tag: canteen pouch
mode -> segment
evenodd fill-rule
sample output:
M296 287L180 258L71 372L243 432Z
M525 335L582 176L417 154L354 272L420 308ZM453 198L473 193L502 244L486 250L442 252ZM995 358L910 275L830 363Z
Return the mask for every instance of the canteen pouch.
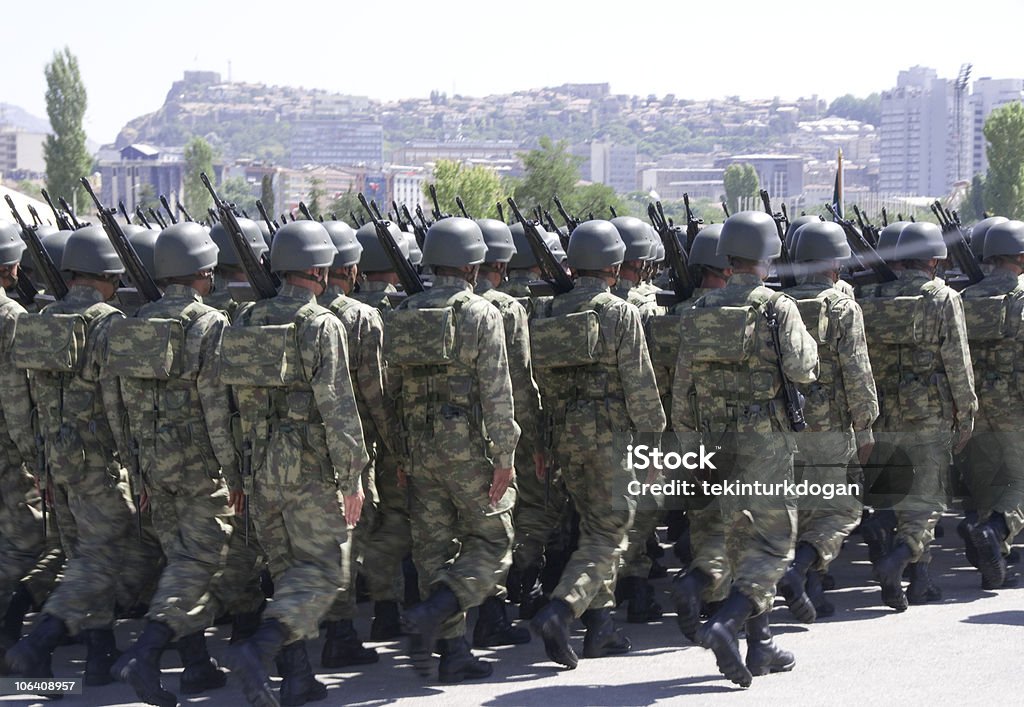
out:
M591 365L598 361L601 351L600 323L597 312L593 309L569 314L531 320L530 328L532 363L535 368L559 368Z
M171 319L119 319L114 320L111 325L106 364L108 372L120 377L153 380L167 380L182 374L185 331L180 321Z
M304 376L296 339L296 325L292 323L283 325L241 326L226 327L223 336L220 358L219 374L222 382L229 385L252 387L280 387L304 381Z
M646 325L647 342L652 365L656 368L674 368L678 357L680 345L680 317L675 315L663 315L649 318Z
M694 308L685 310L681 315L681 331L686 333L681 338L681 346L687 348L691 361L705 363L740 363L748 359L754 352L756 343L754 336L758 312L753 306L738 307Z
M405 366L446 365L451 363L455 357L456 327L456 316L454 307L438 308L405 308L391 311L387 316L384 341L384 357L389 365Z
M925 322L925 301L922 295L890 298L866 298L858 301L862 309L866 336L869 345L879 345L919 344L926 341Z
M84 363L87 329L86 318L79 314L54 314L24 313L19 316L12 351L12 359L15 366L19 368L66 374L77 373Z

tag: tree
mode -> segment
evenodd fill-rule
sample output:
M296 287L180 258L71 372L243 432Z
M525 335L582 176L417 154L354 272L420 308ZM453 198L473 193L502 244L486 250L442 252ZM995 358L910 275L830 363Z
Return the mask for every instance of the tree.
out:
M46 164L46 180L49 191L56 197L63 196L68 199L74 208L84 207L86 194L79 181L81 177L88 176L92 162L86 146L86 137L83 126L83 120L87 105L87 97L76 58L66 46L62 52L55 52L52 61L46 65L44 72L47 84L46 107L52 133L46 137L44 145L44 156Z
M320 219L322 204L326 196L326 193L323 186L324 183L322 179L315 177L310 179L310 191L308 195L306 205L311 215L315 219Z
M332 214L340 220L344 221L354 228L358 227L358 223L354 223L351 214L361 215L364 219L366 217L358 200L358 194L350 187L345 193L336 195L334 199L330 204L328 208L328 213Z
M260 220L255 204L255 198L248 182L243 177L233 177L223 181L218 190L219 195L224 201L234 204L239 213L246 212L251 219Z
M982 219L985 212L984 197L984 181L981 175L976 174L972 179L970 186L966 190L964 197L959 207L959 213L961 218L964 223L970 223Z
M194 137L185 145L184 156L185 166L184 189L184 204L191 214L199 218L212 206L212 198L202 182L200 176L203 172L212 178L214 152L212 147L203 137Z
M827 116L835 116L853 120L857 120L875 126L881 126L881 98L879 93L873 93L863 99L855 97L851 94L846 94L835 99L829 106L827 112Z
M610 208L614 208L617 214L621 216L629 215L629 209L610 186L598 183L592 183L575 188L563 201L565 206L569 213L581 219L587 219L592 214L599 219L607 219L611 218Z
M984 202L991 214L1019 220L1024 214L1024 103L1014 102L994 110L986 121L983 130L987 142L986 153L989 163L984 189L985 197Z
M539 139L539 148L519 155L523 162L525 173L524 179L515 185L514 195L521 208L539 205L550 211L554 210L553 197L567 198L574 190L580 178L579 167L583 158L570 154L567 141L561 140L556 143L546 136Z
M472 218L496 217L496 204L504 199L505 192L501 180L493 170L481 165L466 167L459 163L448 160L440 160L434 168L434 184L442 212L457 215L462 215L456 204L455 197L460 196ZM424 193L429 195L429 186L424 184Z
M273 178L271 174L264 174L261 181L261 193L260 200L271 220L274 216L275 200L275 196L273 188Z
M756 171L752 165L746 163L729 165L725 170L723 178L727 201L730 213L736 213L739 209L739 199L746 197L756 197L759 192L759 183Z

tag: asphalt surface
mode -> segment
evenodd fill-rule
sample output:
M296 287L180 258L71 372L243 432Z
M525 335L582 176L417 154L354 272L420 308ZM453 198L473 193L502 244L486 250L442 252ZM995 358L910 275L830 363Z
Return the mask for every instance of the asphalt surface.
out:
M979 574L965 562L953 516L943 519L945 534L933 547L932 579L943 589L943 600L898 614L881 604L879 586L871 580L866 548L855 535L832 568L838 587L827 595L837 608L836 614L811 625L796 624L781 601L772 615L773 629L781 645L797 654L794 672L755 678L749 690L738 689L718 674L712 653L690 644L680 633L671 614L648 625L620 624L633 642L633 652L623 656L581 661L577 670L567 671L548 661L537 638L528 645L476 652L494 663L494 675L483 681L447 686L418 676L410 667L403 642L373 644L381 654L380 662L356 672L321 672L319 678L330 686L326 705L479 705L506 707L523 705L596 706L641 706L678 703L726 705L965 705L1022 704L1021 651L1024 646L1023 588L982 591ZM138 705L129 686L115 684L101 688L87 688L83 696L66 696L61 705ZM245 705L235 680L230 679L226 688L180 702L184 705ZM85 648L74 646L57 649L53 671L57 677L80 675ZM176 651L167 652L163 664L164 686L176 691L179 667ZM141 627L141 621L121 621L118 627L118 642L123 648ZM226 626L209 631L211 653L221 654L229 632ZM673 611L668 596L669 579L654 582L667 613ZM368 634L370 604L361 604L357 627L362 635ZM47 704L39 698L0 697L2 705ZM311 659L319 659L320 642L310 646ZM577 624L576 649L581 650L583 628Z

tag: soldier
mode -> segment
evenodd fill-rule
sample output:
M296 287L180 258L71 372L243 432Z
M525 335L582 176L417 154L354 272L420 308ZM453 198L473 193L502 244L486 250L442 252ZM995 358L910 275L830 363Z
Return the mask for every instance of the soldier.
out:
M579 661L569 642L571 622L581 616L587 628L584 644L584 658L628 652L631 644L615 627L610 614L617 571L633 519L635 501L628 492L628 484L635 479L626 459L627 449L634 440L656 446L665 423L638 309L612 294L609 289L615 282L626 248L615 226L605 221L589 221L577 226L570 239L567 259L577 276L574 289L547 302L532 324L531 339L535 369L547 369L541 387L544 404L552 417L554 446L566 486L580 516L579 546L571 555L549 603L532 619L531 629L543 639L549 659L573 670Z
M20 583L36 564L45 548L44 530L39 495L32 473L27 470L37 465L37 451L31 423L32 402L27 374L11 363L11 351L17 317L26 310L5 293L17 283L22 255L26 248L16 227L0 223L0 489L0 616L5 617L0 632L0 664L6 651L20 638L24 615L31 606L31 598Z
M401 441L395 438L375 451L374 478L379 504L376 510L376 527L367 539L364 554L374 560L365 566L368 589L374 601L374 615L370 635L372 641L394 640L401 635L399 601L412 584L403 592L403 560L412 550L407 488L399 463L399 455L390 451L393 445L401 449ZM358 290L348 294L350 298L377 309L383 317L392 309L392 297L398 295L399 279L378 238L373 223L367 223L358 229L356 236L362 250L358 264ZM388 415L400 419L401 374L399 370L389 366L384 360L385 404L388 408ZM389 228L405 258L410 256L409 245L415 238L407 238L392 223Z
M852 256L843 228L837 224L816 219L798 229L791 250L793 262L802 264L798 285L785 291L796 301L804 323L818 343L820 371L817 381L800 389L805 398L806 430L800 434L796 478L824 484L846 485L848 465L855 456L860 464L867 464L874 442L871 427L878 415L878 402L868 354L861 309L850 296L834 287L839 278L840 261ZM833 499L817 498L800 499L795 557L779 584L779 590L797 620L810 623L820 614L829 616L835 609L825 602L819 578L838 554L846 537L857 526L862 512L858 497L837 495Z
M368 461L347 365L346 335L339 319L314 301L327 288L327 274L337 251L322 225L311 220L288 223L276 233L271 250L271 267L284 278L277 296L239 309L232 327L225 330L220 361L222 381L232 385L241 420L244 483L253 485L248 501L260 541L268 557L276 591L255 634L229 648L225 661L240 678L245 696L252 705L276 705L263 664L280 653L281 704L295 705L326 697L326 687L314 679L304 642L319 635L319 623L340 588L347 584L342 548L346 541L346 524L357 525L364 496L360 475Z
M34 315L21 315L15 342L14 365L32 370L32 391L51 479L58 526L67 558L62 580L44 605L42 618L25 638L8 651L7 659L14 672L30 677L50 677L52 651L68 635L81 635L87 647L85 685L102 685L111 682L110 669L118 655L112 630L116 590L125 575L153 574L159 567L159 554L149 554L135 530L134 515L123 464L132 455L122 433L124 410L116 380L106 373L103 358L108 349L111 321L123 315L106 301L114 296L124 267L101 227L85 227L71 233L66 242L60 268L72 272L68 296Z
M930 223L910 223L901 230L893 255L900 265L897 280L862 292L858 301L863 309L872 367L878 388L880 415L874 429L877 442L870 465L892 476L909 480L909 490L903 502L882 499L874 505L895 507L897 525L894 548L877 559L874 566L881 584L883 603L900 612L908 608L908 598L902 587L902 575L908 563L912 563L909 599L913 604L938 599L941 595L928 576L928 548L945 502L944 480L951 462L951 452L963 449L972 434L977 402L961 297L935 275L939 262L948 255L940 228Z
M516 254L511 230L504 222L492 219L480 219L475 222L480 227L486 247L485 261L480 266L475 291L497 308L501 315L515 406L515 420L521 431L515 458L517 498L515 513L515 538L513 546L513 564L520 555L519 573L509 573L509 582L520 582L514 593L521 599L533 590L542 568L544 546L558 522L561 509L549 509L550 493L545 497L544 431L541 414L540 394L533 376L527 311L517 299L496 289L505 279L507 262ZM495 595L487 598L480 606L480 616L474 629L473 646L480 648L527 643L530 639L529 630L511 626L506 614L505 592L500 588Z
M351 548L348 555L350 583L334 603L325 618L327 636L321 656L322 667L330 668L376 663L378 659L376 650L363 647L353 624L356 609L355 568L360 566L363 573L371 578L368 582L372 598L392 599L395 566L388 567L367 552L369 538L383 527L375 508L378 503L375 480L374 459L386 455L395 456L392 446L400 437L400 427L394 406L386 400L383 348L384 329L381 314L376 308L349 297L358 279L358 265L363 248L352 228L342 221L326 221L324 225L337 251L329 273L328 288L317 300L338 316L347 334L348 364L370 461L361 475L367 498L359 524L351 534ZM369 560L363 563L358 561L365 556Z
M465 637L465 611L482 603L505 577L511 563L514 454L520 431L515 421L507 355L501 317L497 309L471 290L487 249L479 226L470 219L451 217L436 221L428 230L423 249L423 263L434 270L434 287L405 300L389 317L387 361L402 368L403 417L409 444L413 556L424 601L405 612L403 624L411 635L410 652L416 670L428 676L436 637L441 639L439 677L443 683L490 676L493 666L473 657Z
M967 448L969 464L966 479L977 518L970 528L969 537L980 570L984 589L997 589L1008 584L1006 560L1011 544L1024 525L1024 450L1020 436L1021 395L1018 379L1024 366L1024 288L1019 277L1024 271L1024 222L1003 220L989 226L984 237L984 260L990 271L981 282L965 289L962 295L978 397L978 413L973 437Z
M215 272L215 288L203 298L203 302L224 312L232 321L239 304L232 298L230 284L235 283L242 285L248 285L247 277L238 257L230 236L222 224L216 222L210 230L210 236L218 250L218 262ZM243 218L238 218L239 225L256 258L260 260L269 249L256 222Z
M516 297L527 309L528 314L532 316L535 303L529 289L529 283L536 281L541 277L541 272L525 235L522 224L516 222L510 228L516 250L506 268L507 279L498 286L498 290ZM549 247L556 260L560 262L566 257L558 235L547 233L538 226L538 231Z
M988 275L992 268L990 264L982 262L984 258L984 245L988 231L994 226L1008 221L1006 217L996 216L983 219L975 224L972 228L970 232L969 246L974 258L980 262L980 266L983 272Z
M784 483L793 479L793 442L782 393L783 376L799 385L814 382L818 367L817 346L805 329L793 300L762 286L772 260L780 255L782 245L770 215L749 211L732 215L723 226L716 253L727 256L733 273L725 287L707 293L682 313L682 339L673 387L673 422L683 448L693 450L700 444L717 450L713 470L705 469L717 479L744 482ZM753 674L791 670L795 663L792 654L778 648L772 640L768 620L775 587L791 559L797 512L791 500L777 493L765 495L746 494L718 497L733 583L725 602L697 632L698 643L714 652L720 672L736 684L749 687ZM737 632L745 626L749 646L745 664L738 651ZM774 314L781 357L776 354L769 322Z
M192 222L182 222L161 231L153 250L154 275L165 296L141 307L133 319L113 322L107 371L121 377L121 389L128 415L127 433L136 449L143 482L155 525L167 562L148 610L146 626L132 647L114 664L113 676L130 684L143 702L174 707L177 698L160 683L160 657L171 641L175 639L185 668L179 683L184 695L224 686L226 678L208 654L203 630L218 616L215 578L222 568L230 537L232 509L242 512L242 487L230 424L231 408L228 389L217 380L215 368L227 316L201 300L212 288L218 250L205 228Z

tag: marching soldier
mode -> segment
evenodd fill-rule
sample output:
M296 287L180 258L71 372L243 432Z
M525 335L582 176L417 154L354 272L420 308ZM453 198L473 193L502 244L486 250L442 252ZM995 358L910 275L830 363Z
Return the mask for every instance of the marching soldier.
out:
M210 228L210 236L218 250L218 260L215 272L215 286L210 293L203 297L203 302L224 312L232 321L239 304L232 298L230 287L231 283L247 285L248 281L228 232L222 224L216 223ZM239 225L256 258L260 260L269 249L256 222L243 218L237 218Z

